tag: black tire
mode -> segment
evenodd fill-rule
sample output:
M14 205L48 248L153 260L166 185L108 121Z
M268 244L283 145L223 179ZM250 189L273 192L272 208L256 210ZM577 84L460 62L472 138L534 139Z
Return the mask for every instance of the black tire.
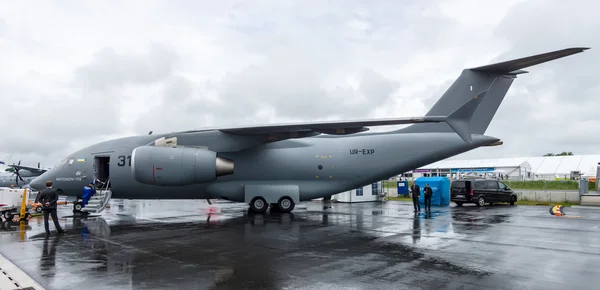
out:
M463 202L455 202L458 207L461 207L463 204Z
M485 200L483 196L480 196L477 201L477 206L480 207L485 205Z
M279 211L287 213L287 212L291 212L295 207L295 203L294 202L290 197L285 196L281 198L280 198L277 204L277 209L278 207Z
M12 212L7 211L5 212L4 213L4 217L7 221L11 221L13 219L14 215Z
M269 207L269 205L263 197L255 197L250 203L250 209L255 212L260 213L264 213Z
M39 206L37 207L36 207L35 211L38 213L42 213L42 208L43 207Z
M73 204L73 211L76 212L81 212L81 210L83 207L81 202L77 202Z
M510 201L510 205L513 206L514 206L517 200L516 196L511 196Z

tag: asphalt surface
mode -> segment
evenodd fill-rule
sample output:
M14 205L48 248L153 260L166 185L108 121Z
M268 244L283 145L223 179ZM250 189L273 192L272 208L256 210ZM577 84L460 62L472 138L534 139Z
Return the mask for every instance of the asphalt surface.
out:
M549 207L496 205L480 208L469 206L433 207L430 216L422 212L415 216L410 203L396 201L351 204L311 202L299 204L293 214L247 214L247 205L223 203L209 205L204 201L126 201L112 200L110 208L99 217L83 219L69 218L71 208L64 206L59 214L61 223L69 232L62 236L52 235L45 239L42 217L32 219L23 235L13 228L0 230L0 252L47 289L358 289L597 289L600 282L600 210L565 208L567 217L557 217L549 215Z

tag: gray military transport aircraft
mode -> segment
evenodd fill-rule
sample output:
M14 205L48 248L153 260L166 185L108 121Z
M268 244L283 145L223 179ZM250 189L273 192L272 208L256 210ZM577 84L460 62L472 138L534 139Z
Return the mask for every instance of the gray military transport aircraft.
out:
M283 124L207 129L127 137L102 142L80 150L70 155L56 166L30 183L32 190L43 190L45 181L51 180L60 193L70 199L80 199L82 187L97 178L105 183L101 205L96 211L102 211L111 197L125 199L220 199L248 203L253 211L264 212L269 208L285 212L293 211L296 203L323 197L364 186L479 147L502 145L501 139L483 135L517 75L525 73L524 68L582 52L590 48L570 48L508 61L464 70L426 115L421 117ZM368 126L413 124L407 127L384 132L357 133L367 131Z

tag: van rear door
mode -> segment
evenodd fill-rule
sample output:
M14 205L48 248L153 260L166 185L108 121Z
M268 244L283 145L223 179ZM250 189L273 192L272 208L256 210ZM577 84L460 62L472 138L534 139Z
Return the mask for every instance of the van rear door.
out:
M453 181L451 187L451 199L454 200L466 200L468 199L469 191L469 186L468 182L464 181Z

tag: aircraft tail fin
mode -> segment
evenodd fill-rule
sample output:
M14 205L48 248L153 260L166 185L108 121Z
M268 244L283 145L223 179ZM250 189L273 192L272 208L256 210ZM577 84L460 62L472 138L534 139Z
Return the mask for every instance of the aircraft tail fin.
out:
M476 106L468 125L460 129L469 128L469 134L484 134L517 75L525 73L522 69L535 65L554 60L585 51L590 48L570 48L531 56L463 70L461 74L427 113L426 116L449 116L473 98L474 92L487 92L485 98ZM452 122L445 122L441 123L426 123L416 124L397 130L398 133L443 132L452 132L457 131L451 126Z
M465 104L456 110L447 117L446 122L465 142L470 143L472 142L470 126L470 123L477 109L481 102L485 97L488 92L484 91L476 95L470 100Z

